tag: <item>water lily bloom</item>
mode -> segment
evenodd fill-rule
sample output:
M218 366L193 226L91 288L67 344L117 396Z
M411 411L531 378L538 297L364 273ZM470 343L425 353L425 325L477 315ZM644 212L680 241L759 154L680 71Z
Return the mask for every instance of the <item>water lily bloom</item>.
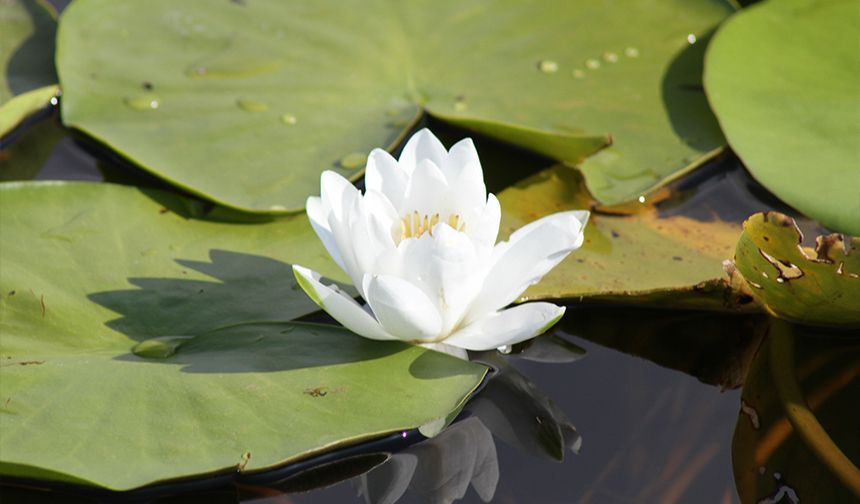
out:
M588 211L568 211L549 215L515 231L507 241L496 243L502 210L494 194L487 194L480 160L471 139L463 139L448 151L429 130L423 129L410 138L397 161L383 149L373 149L367 160L364 194L339 174L328 170L321 175L321 196L308 198L306 208L311 224L332 258L348 274L366 305L362 305L334 285L323 285L318 274L296 264L293 269L299 284L318 305L347 328L364 337L379 340L402 340L466 358L466 350L487 350L509 346L544 332L561 318L565 308L546 302L533 302L507 307L582 243Z

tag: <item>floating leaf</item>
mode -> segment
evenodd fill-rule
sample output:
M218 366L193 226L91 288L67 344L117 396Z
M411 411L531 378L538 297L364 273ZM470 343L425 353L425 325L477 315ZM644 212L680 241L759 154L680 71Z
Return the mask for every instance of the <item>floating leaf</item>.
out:
M857 147L860 129L860 61L857 57L857 33L860 28L860 13L854 0L815 2L808 0L770 0L744 9L721 28L708 51L705 80L708 97L732 147L755 177L772 192L791 205L837 231L860 235L860 151Z
M856 402L860 392L860 345L824 334L817 334L777 321L755 359L744 387L740 411L733 439L732 456L736 484L741 502L804 502L808 499L817 502L856 502L860 495L860 439L857 435L857 426L860 421Z
M575 164L612 142L613 146L582 165L593 194L605 204L627 201L693 167L725 142L708 108L700 83L702 54L708 34L732 9L726 4L709 0L566 2L558 0L537 10L532 5L486 0L470 2L412 2L370 1L297 3L260 0L251 2L155 1L77 0L64 13L58 38L58 66L64 90L63 118L69 126L83 130L151 172L194 193L232 207L259 212L277 213L301 208L307 196L318 193L319 172L330 168L356 180L362 173L358 156L378 146L394 147L424 111L443 120Z
M802 236L793 219L776 212L754 214L744 224L744 232L737 243L734 264L728 268L730 273L740 273L751 293L768 311L779 317L799 322L819 325L860 327L860 237L847 237L836 234L817 237L815 250L802 247Z
M2 0L0 4L0 69L2 73L0 80L0 137L2 137L29 115L48 105L50 101L58 92L57 79L53 60L56 25L54 9L46 2L38 0Z
M368 341L337 327L287 322L316 308L294 283L288 260L333 270L304 216L264 222L236 224L190 217L194 202L168 193L104 184L72 183L12 183L0 186L0 229L16 239L0 241L0 325L0 476L71 482L123 490L156 482L219 472L260 470L382 434L418 426L457 410L485 373L484 367L409 345Z
M525 292L523 299L562 298L633 302L645 304L692 308L739 309L744 300L733 293L722 269L722 261L730 257L741 230L738 224L717 220L703 221L681 216L661 217L655 209L646 207L645 211L629 216L613 216L593 214L586 228L584 244L539 282ZM502 234L508 234L526 223L553 212L586 207L588 202L581 188L581 181L576 174L562 166L556 166L524 180L501 192L499 197L503 211Z

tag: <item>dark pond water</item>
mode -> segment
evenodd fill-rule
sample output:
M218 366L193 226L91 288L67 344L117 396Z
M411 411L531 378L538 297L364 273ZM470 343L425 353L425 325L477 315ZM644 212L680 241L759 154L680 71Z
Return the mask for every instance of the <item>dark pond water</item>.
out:
M169 501L289 503L370 502L461 502L631 503L740 502L732 473L732 437L741 407L739 387L748 364L761 341L763 322L760 317L606 307L571 307L562 326L511 355L486 354L473 356L499 369L450 428L432 440L425 440L415 431L346 451L351 457L331 456L304 465L305 472L297 475L294 468L253 479L238 487L214 480L162 492L96 497L97 501L164 498ZM740 221L755 211L774 208L790 212L750 177L734 157L729 154L676 183L671 194L659 207L663 214ZM36 179L118 180L146 185L160 184L85 140L66 136L58 142L37 173ZM491 169L495 159L506 159L506 165L526 167L494 179L494 192L551 162L477 137L478 151L487 154L483 161ZM5 487L3 502L29 502L41 496L52 502L60 495ZM430 126L447 142L467 134L432 122ZM51 116L25 134L30 135L57 118ZM800 221L808 234L819 231L812 222Z

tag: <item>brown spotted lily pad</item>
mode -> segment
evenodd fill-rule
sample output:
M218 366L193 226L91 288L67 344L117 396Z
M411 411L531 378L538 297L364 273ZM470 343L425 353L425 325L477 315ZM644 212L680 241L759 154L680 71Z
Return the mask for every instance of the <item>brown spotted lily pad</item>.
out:
M735 277L741 275L750 292L769 312L778 317L798 322L818 325L860 327L860 238L834 234L817 237L815 250L802 245L802 234L793 219L777 212L757 213L744 222L744 232L737 244L734 263L726 265L729 273Z

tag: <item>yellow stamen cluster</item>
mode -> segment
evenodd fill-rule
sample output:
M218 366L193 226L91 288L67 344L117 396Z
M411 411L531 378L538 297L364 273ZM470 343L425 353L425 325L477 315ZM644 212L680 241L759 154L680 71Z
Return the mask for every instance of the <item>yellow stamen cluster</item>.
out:
M401 226L401 240L413 237L418 238L426 232L432 236L432 230L440 221L440 215L437 213L431 216L428 215L420 216L416 210L413 213L402 218L400 222ZM460 216L456 214L448 216L447 224L453 228L461 232L465 232L465 222L460 223Z

